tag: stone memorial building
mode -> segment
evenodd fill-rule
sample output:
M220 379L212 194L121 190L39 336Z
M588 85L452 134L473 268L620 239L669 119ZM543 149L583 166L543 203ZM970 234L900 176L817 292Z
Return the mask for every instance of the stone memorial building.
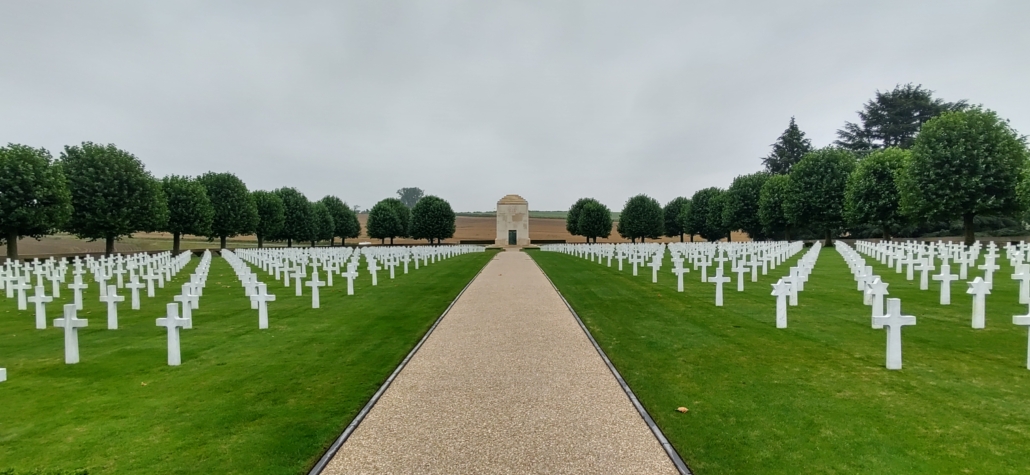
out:
M519 195L507 195L497 202L496 216L497 220L497 232L495 246L530 246L529 227L529 217L528 202Z

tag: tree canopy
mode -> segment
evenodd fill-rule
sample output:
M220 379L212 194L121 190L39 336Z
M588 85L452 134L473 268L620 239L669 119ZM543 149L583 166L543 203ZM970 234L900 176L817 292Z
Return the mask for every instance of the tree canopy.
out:
M724 237L722 229L722 207L720 201L722 190L715 187L711 187L696 191L690 200L691 206L686 219L689 233L700 235L704 240L715 241ZM718 223L713 219L718 215Z
M582 236L586 237L589 242L591 239L595 242L598 237L607 238L610 236L612 229L612 224L611 212L608 207L597 201L592 199L584 204L579 212L578 219L577 229Z
M167 204L159 182L152 177L138 158L112 144L104 145L84 142L79 146L66 146L59 162L66 179L73 209L65 228L79 238L92 240L103 239L107 255L113 253L115 240L139 231L155 231L163 227L168 217Z
M696 232L690 228L689 223L692 207L692 203L690 199L685 199L682 203L676 219L683 233L690 235L690 241L693 242L693 237Z
M382 243L386 239L390 239L391 246L395 237L400 237L406 233L406 227L398 214L396 206L390 200L399 201L399 200L388 198L376 203L369 212L366 224L366 232L370 238L380 239Z
M245 184L238 177L231 173L218 173L208 172L197 179L204 186L214 210L214 215L209 236L213 238L218 237L220 241L220 248L226 248L226 238L253 233L259 221L257 209L253 199Z
M23 237L39 238L53 233L66 223L72 213L71 197L62 169L54 164L50 153L43 148L37 149L22 145L10 144L0 148L0 244L6 244L8 259L18 259L18 238Z
M742 230L753 240L761 240L765 238L764 228L759 217L759 206L761 189L771 175L765 172L757 172L752 174L739 176L734 179L724 196L723 220L724 228L728 230Z
M635 242L638 238L642 242L647 238L656 239L664 234L664 214L661 205L654 199L641 193L629 199L622 210L617 230L620 235Z
M848 178L856 163L855 157L851 152L838 148L828 147L808 153L791 171L788 190L783 207L789 222L806 223L813 228L823 232L826 239L825 245L830 246L832 237L844 227L844 196Z
M903 86L898 84L893 90L885 92L876 91L875 97L865 104L863 110L858 111L860 123L846 122L844 128L837 131L838 139L834 145L862 154L873 150L894 147L906 149L911 147L922 126L931 119L945 112L963 110L968 106L964 100L953 103L946 102L939 98L933 98L933 91L909 83Z
M406 187L398 190L397 191L398 198L407 208L412 209L417 203L420 200L424 197L424 192L421 188L415 187Z
M845 194L845 217L848 224L853 227L862 225L875 226L880 229L885 239L890 239L894 232L903 224L904 220L900 212L900 195L896 179L909 158L909 151L893 147L872 152L859 163L848 179Z
M455 230L455 214L447 201L435 196L430 195L424 197L416 203L412 210L410 236L414 239L425 239L432 243L453 237Z
M393 208L400 222L400 232L394 237L408 237L410 228L411 216L411 209L406 206L403 202L396 198L387 198L379 202L381 203L385 203Z
M311 211L311 222L309 226L309 237L313 248L318 241L326 241L330 240L334 237L335 229L335 224L331 213L328 207L322 201L310 203Z
M763 233L768 236L783 236L783 239L790 240L790 233L791 223L788 219L783 206L788 191L790 179L788 175L772 175L761 188L759 199L759 219L763 227Z
M173 254L177 255L180 251L180 239L183 234L201 236L210 235L214 214L214 209L207 195L206 189L199 181L183 176L172 175L162 178L162 188L166 197L169 215L164 231L173 234Z
M263 247L264 241L280 233L285 221L285 207L280 195L274 192L260 190L252 192L252 195L259 217L255 232L259 248Z
M799 128L796 124L795 118L791 117L788 127L772 146L771 154L761 159L767 171L774 174L784 174L789 173L793 165L800 161L803 156L812 150L811 142Z
M579 231L578 227L579 223L579 216L583 207L587 202L596 201L592 198L579 198L570 208L566 216L566 229L572 236L582 235Z
M329 238L332 247L334 237L341 237L341 244L348 238L358 237L360 233L360 225L354 212L340 198L330 195L326 195L320 202L326 206L330 213L333 219L334 227L333 238Z
M301 242L310 239L312 232L309 228L311 224L311 207L306 196L296 189L291 187L284 187L274 191L282 200L284 208L284 220L282 226L272 239L278 241L286 241L288 246L292 246L294 241Z
M987 214L1014 215L1021 209L1016 196L1016 188L1028 157L1025 138L1020 136L992 111L975 107L967 110L945 113L927 122L917 137L912 148L912 157L900 178L901 204L903 213L917 220L946 220L962 218L966 244L972 244L974 238L973 217Z
M677 197L667 203L663 209L664 221L664 235L670 237L679 237L681 242L683 241L683 234L687 232L680 218L683 209L683 205L690 200L684 197Z

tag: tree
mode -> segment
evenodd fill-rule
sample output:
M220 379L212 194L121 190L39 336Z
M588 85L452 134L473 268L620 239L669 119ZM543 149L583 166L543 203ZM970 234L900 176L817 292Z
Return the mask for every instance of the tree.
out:
M394 238L404 234L405 228L395 206L391 203L389 198L375 204L369 212L366 224L366 231L370 238L376 238L381 239L382 244L388 237L392 246Z
M700 235L704 239L710 241L715 241L724 237L721 231L722 226L721 221L721 203L716 202L723 191L715 187L710 187L698 191L692 196L690 208L686 220L688 233ZM720 219L718 225L713 227L714 222L709 218L715 214L713 208L717 208Z
M692 230L689 225L689 221L692 207L692 203L690 199L685 199L682 203L679 213L677 215L678 224L684 233L690 235L690 241L693 242L695 231Z
M301 242L308 239L312 233L309 227L311 223L311 207L307 198L295 188L289 187L284 187L274 191L282 200L284 207L284 220L279 232L274 235L274 240L287 242L287 246L291 248L294 241Z
M392 206L400 221L400 231L395 237L407 237L409 234L411 215L411 209L406 206L403 202L396 198L387 198L379 202L384 202L390 206Z
M255 203L259 218L255 231L258 244L258 248L262 248L265 240L280 233L285 221L285 207L282 198L276 192L263 191L259 190L252 192L252 196Z
M18 240L22 237L32 237L37 239L55 232L69 219L72 210L70 193L62 169L54 164L50 153L45 148L35 149L23 145L10 144L0 148L0 244L7 244L7 258L14 260L18 259Z
M333 236L329 237L330 247L334 246L334 240L336 236L340 237L342 242L349 237L357 237L360 231L360 225L354 212L341 200L337 197L329 195L319 201L326 206L330 213L333 219L334 227Z
M643 242L648 238L656 239L664 234L664 215L661 205L654 199L644 194L640 194L629 199L623 208L618 226L618 233L625 238L629 238L634 242L639 239Z
M1028 157L1025 138L1020 136L994 112L976 107L963 111L945 113L925 123L912 148L912 155L899 180L902 212L917 220L938 221L962 218L966 245L971 245L975 239L973 222L974 216L988 214L1012 215L1019 211L1019 203L1016 197L1016 187Z
M566 216L566 229L572 236L583 235L578 231L579 216L583 207L587 202L596 201L592 198L581 198L575 202L569 210Z
M788 191L790 179L788 175L772 175L765 183L760 191L758 216L763 228L763 233L768 236L782 236L786 240L790 240L790 231L792 224L787 218L783 205Z
M186 234L201 236L210 234L214 213L214 209L207 195L206 189L199 181L183 176L172 175L162 178L162 186L167 202L169 217L164 231L173 234L173 254L178 255L180 251L180 241L181 235Z
M210 172L203 175L198 179L205 188L214 209L214 213L209 238L220 238L220 249L226 249L226 238L249 234L254 232L259 220L256 204L246 186L238 177L231 173L216 173Z
M891 91L884 92L876 91L875 97L866 103L863 110L857 111L861 124L846 122L844 128L837 131L838 139L834 145L862 154L873 150L894 147L906 149L911 147L923 124L944 112L965 110L968 106L964 100L953 103L946 102L941 99L932 97L933 91L909 83L903 86L898 85Z
M896 182L896 178L911 155L907 150L892 147L875 151L859 162L847 181L845 192L845 218L850 226L869 225L879 227L882 231L884 239L890 239L894 231L903 224L903 218L900 212L900 193Z
M580 234L586 237L588 242L592 239L595 244L598 237L608 238L612 230L612 221L610 209L606 206L595 200L590 200L583 205L579 214L577 228Z
M426 239L431 243L438 243L443 239L447 239L453 237L455 230L455 214L447 201L435 196L430 195L423 198L417 202L412 210L410 236L414 239Z
M66 230L83 239L95 240L104 239L106 255L113 253L115 240L138 231L155 230L163 226L163 221L167 219L168 213L160 183L149 174L140 160L131 154L119 149L112 144L104 145L84 142L79 146L66 146L58 163L65 176L73 210L65 226Z
M789 173L793 165L800 161L803 156L812 150L811 142L799 128L792 116L788 128L782 133L775 143L771 145L773 149L769 156L762 159L767 171L774 174L785 174Z
M706 217L706 228L711 238L705 238L713 242L723 238L731 241L730 230L724 218L724 212L726 205L726 191L719 189L718 193L714 194L709 198L708 205L708 213Z
M413 187L405 187L396 191L399 199L410 211L417 203L420 200L424 197L424 192L421 188Z
M678 236L681 242L683 242L683 234L687 231L680 220L680 216L684 203L689 202L689 199L682 197L676 197L663 208L664 222L664 228L665 236L670 237L674 237Z
M316 246L317 241L330 240L334 237L335 231L335 224L331 213L328 207L322 201L310 203L311 209L311 222L308 228L312 247Z
M736 177L726 192L725 196L723 213L724 227L729 230L742 230L753 240L761 240L765 238L764 229L759 216L759 205L761 189L771 175L766 172L757 172L755 173Z
M852 153L844 149L827 147L809 153L792 169L784 207L785 214L789 221L795 223L805 223L824 232L826 246L832 245L832 235L844 227L844 195L848 178L855 166L856 160Z

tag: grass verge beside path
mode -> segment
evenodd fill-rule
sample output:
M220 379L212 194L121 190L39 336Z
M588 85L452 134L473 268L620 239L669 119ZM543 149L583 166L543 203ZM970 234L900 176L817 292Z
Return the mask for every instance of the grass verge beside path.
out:
M877 263L873 266L889 285L890 297L901 297L903 313L916 316L919 324L902 329L904 370L885 370L886 331L870 329L870 314L842 257L832 248L824 249L796 307L788 307L788 329L775 329L775 301L769 285L788 272L791 261L736 292L736 279L725 287L725 307L714 307L714 284L702 284L697 270L685 275L685 293L677 293L669 259L660 272L658 284L651 284L651 268L643 267L635 278L627 264L624 272L569 255L538 251L530 252L577 312L662 430L693 470L701 475L722 474L870 473L881 474L947 473L1030 474L1030 401L1030 371L1026 370L1027 329L1012 325L1011 315L1027 313L1027 306L1018 304L1018 284L1008 277L1013 271L1004 258L987 302L987 329L977 331L970 328L971 300L962 281L952 284L952 306L939 306L938 283L931 281L931 291L918 291L918 272L913 282ZM686 415L674 411L680 405L691 409Z
M154 324L197 263L196 259L151 300L141 295L141 311L132 311L128 301L120 305L120 330L106 330L106 310L97 299L98 291L92 280L80 318L89 318L89 326L80 331L81 364L63 364L63 332L51 324L72 294L63 289L61 302L48 305L48 330L35 330L33 311L16 311L16 300L0 297L0 367L7 367L9 380L0 384L0 473L10 468L20 471L86 468L93 474L285 474L305 472L334 440L454 298L494 254L489 252L454 257L402 275L391 281L388 272L379 272L379 286L373 288L367 271L355 282L356 296L346 296L346 279L336 278L335 286L321 288L321 309L311 309L309 287L301 298L263 272L258 273L278 300L269 304L270 329L257 330L257 317L230 266L216 255L191 330L182 330L182 367L166 366L166 330Z

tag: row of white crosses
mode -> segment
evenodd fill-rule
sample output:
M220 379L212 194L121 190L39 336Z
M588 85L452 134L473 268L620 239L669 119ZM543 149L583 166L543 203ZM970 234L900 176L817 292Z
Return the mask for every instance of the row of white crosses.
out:
M771 284L773 289L771 295L777 297L775 319L776 327L782 329L788 326L787 306L798 306L798 293L804 290L804 286L818 259L822 246L822 242L815 242L809 250L797 261L796 266L790 267L788 275L779 279L776 283ZM796 254L803 246L803 242L793 243L794 250L790 255Z

